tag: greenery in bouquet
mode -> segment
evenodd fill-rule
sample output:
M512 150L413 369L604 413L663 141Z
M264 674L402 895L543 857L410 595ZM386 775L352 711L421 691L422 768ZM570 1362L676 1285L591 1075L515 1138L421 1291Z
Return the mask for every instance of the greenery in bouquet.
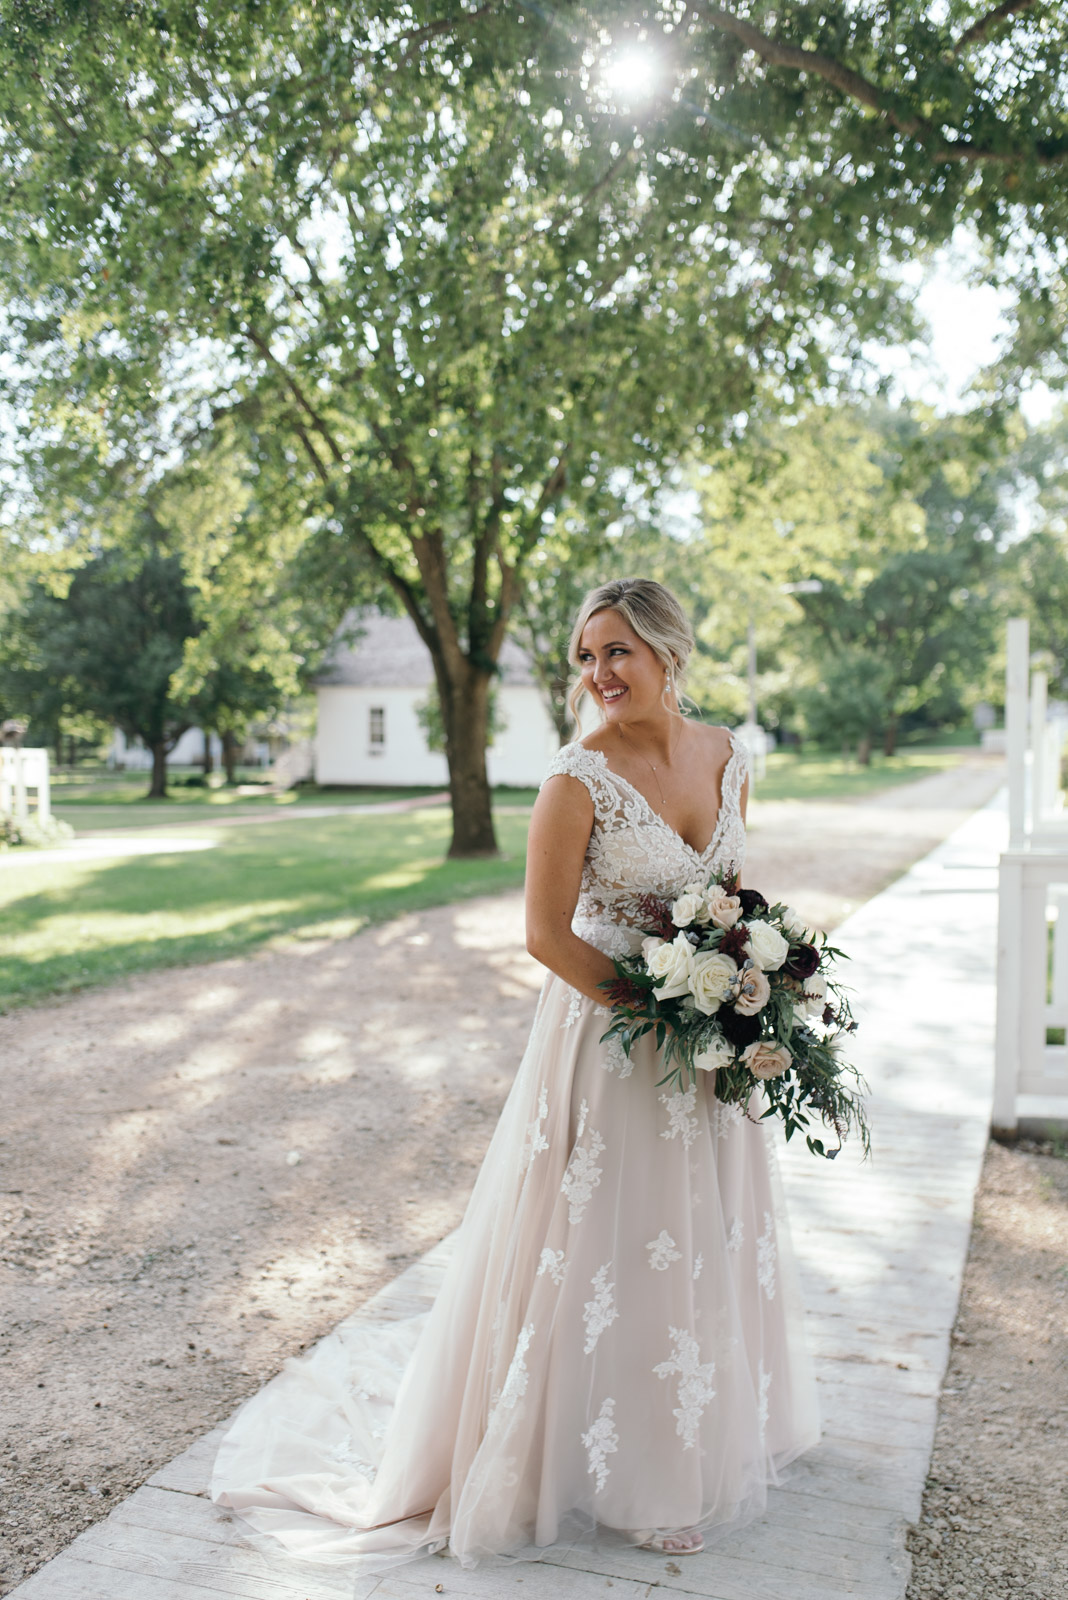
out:
M800 1129L812 1153L833 1159L850 1131L858 1134L868 1155L871 1138L861 1102L867 1085L843 1052L843 1044L856 1027L845 990L835 975L835 963L845 958L822 934L811 934L788 905L770 904L758 890L739 887L736 876L720 873L705 883L690 883L672 904L647 895L640 903L644 935L640 953L614 961L617 976L603 985L614 1018L603 1039L618 1038L628 1056L638 1039L652 1031L668 1068L660 1084L673 1083L684 1093L702 1070L715 1073L715 1093L722 1102L741 1104L747 1116L755 1090L762 1090L765 1106L760 1118L779 1116L788 1140ZM836 1135L837 1144L829 1148L811 1128L815 1117Z

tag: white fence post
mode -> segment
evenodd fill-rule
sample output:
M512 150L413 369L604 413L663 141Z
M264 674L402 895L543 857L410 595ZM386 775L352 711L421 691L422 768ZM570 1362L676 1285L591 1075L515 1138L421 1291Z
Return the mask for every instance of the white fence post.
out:
M1052 892L1051 897L1054 913L1051 988L1051 1005L1058 1014L1054 1019L1054 1025L1068 1028L1068 889L1059 888Z
M38 822L47 824L51 818L50 787L50 762L47 750L41 750L40 755L40 763L37 778L37 816Z
M28 813L28 807L26 785L22 750L17 748L13 751L14 771L14 817L17 822L26 822Z
M47 823L51 815L50 798L49 752L43 748L11 746L0 747L0 815L25 824L29 816L28 790L36 790L37 798L36 820Z
M1028 735L1029 624L1025 618L1009 619L1007 628L1005 722L1009 793L1009 850L1019 849L1024 845L1027 831L1026 782L1026 762Z
M1023 878L1023 864L1018 855L1002 855L999 867L997 970L997 999L995 1045L995 1078L991 1122L995 1132L1013 1132L1017 1125L1016 1096L1019 1067L1019 1028L1020 1010Z

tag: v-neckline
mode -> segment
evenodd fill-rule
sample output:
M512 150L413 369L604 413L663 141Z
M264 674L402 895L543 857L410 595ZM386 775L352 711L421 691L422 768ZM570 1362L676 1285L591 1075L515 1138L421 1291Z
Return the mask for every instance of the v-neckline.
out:
M739 747L732 732L727 729L731 747L731 753L723 768L720 785L720 802L712 835L703 850L699 850L688 842L653 806L639 788L610 766L604 751L594 750L588 753L600 758L606 771L616 780L627 787L644 806L649 816L657 821L687 850L699 861L703 862L718 840L724 817L726 777L732 764L738 757Z

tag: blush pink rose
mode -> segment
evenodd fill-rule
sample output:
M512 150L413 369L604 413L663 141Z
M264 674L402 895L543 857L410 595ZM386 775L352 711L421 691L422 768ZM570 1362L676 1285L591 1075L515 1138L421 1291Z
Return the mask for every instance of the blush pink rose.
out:
M746 1048L742 1053L742 1060L756 1078L764 1080L782 1076L791 1066L791 1057L785 1047L772 1045L770 1041L758 1040Z
M705 898L708 917L714 925L725 930L732 928L738 921L742 914L741 900L738 896L730 894L721 886L713 885L708 889Z
M754 1015L766 1005L770 997L770 982L765 973L755 964L750 964L739 975L738 983L739 993L734 1003L736 1011L744 1015Z

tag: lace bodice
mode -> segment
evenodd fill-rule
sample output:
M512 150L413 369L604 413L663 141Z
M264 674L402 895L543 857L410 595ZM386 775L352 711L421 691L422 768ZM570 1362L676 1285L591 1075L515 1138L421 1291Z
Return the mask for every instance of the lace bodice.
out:
M745 848L745 829L740 808L741 793L748 770L748 755L742 740L730 733L732 751L723 774L721 807L712 837L702 853L692 848L652 807L640 791L609 767L605 756L576 742L563 747L552 760L544 781L561 774L583 782L594 802L594 820L583 868L579 897L573 921L574 931L610 955L621 955L636 947L635 925L641 922L638 900L648 893L672 901L688 882L707 878L713 871L743 867Z

